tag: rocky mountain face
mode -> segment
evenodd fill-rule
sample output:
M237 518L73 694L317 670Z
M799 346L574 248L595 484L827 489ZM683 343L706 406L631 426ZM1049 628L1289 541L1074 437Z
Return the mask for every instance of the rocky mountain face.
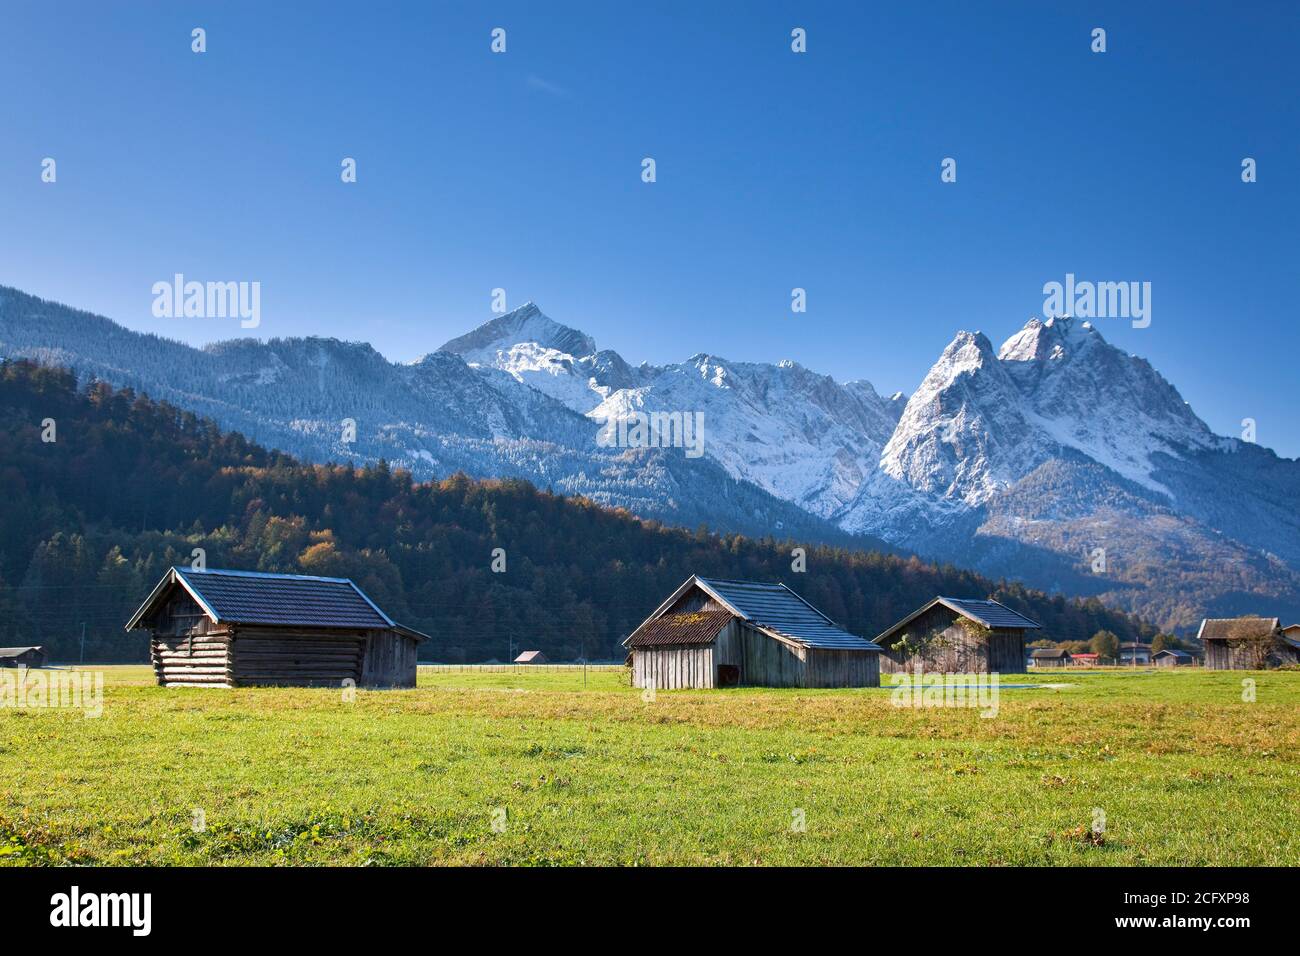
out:
M997 349L982 333L959 331L911 396L882 397L865 381L841 383L791 362L744 363L699 353L681 364L635 366L530 304L492 320L411 364L392 364L366 345L316 338L231 341L199 349L125 330L103 318L0 288L0 354L62 364L204 414L257 440L314 460L388 460L426 478L460 470L477 477L514 476L674 523L870 546L881 544L1070 594L1092 595L1165 626L1189 626L1203 614L1264 613L1300 617L1300 465L1256 445L1214 435L1149 363L1112 347L1091 324L1067 319L1032 320ZM703 422L701 458L672 445L670 423L662 441L630 430L611 448L597 437L611 422L676 423L684 416Z

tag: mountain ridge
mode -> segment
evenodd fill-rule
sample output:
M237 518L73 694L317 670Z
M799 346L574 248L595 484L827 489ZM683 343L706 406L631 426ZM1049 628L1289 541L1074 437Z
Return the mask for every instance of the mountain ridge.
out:
M1116 349L1087 321L1033 318L996 348L983 332L958 331L911 395L882 396L865 380L840 382L793 362L735 362L703 351L680 363L632 365L587 334L549 318L532 302L480 325L409 364L392 364L366 344L313 338L221 341L201 350L122 329L108 320L0 288L0 354L68 365L201 412L260 441L315 460L390 460L424 477L459 469L478 477L523 477L660 519L779 534L796 528L822 540L862 540L1077 594L1090 594L1168 626L1188 627L1204 613L1227 614L1269 607L1300 616L1300 463L1238 439L1216 436L1149 362ZM705 424L704 458L689 463L672 448L596 449L598 424L611 418L698 411ZM358 421L358 439L350 445L329 436L344 417ZM180 369L156 369L160 356Z

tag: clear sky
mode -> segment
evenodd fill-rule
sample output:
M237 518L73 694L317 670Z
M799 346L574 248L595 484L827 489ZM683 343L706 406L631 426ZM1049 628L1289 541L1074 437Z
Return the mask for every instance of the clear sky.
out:
M1125 318L1096 320L1106 338L1153 361L1217 432L1239 435L1241 418L1256 418L1260 443L1298 456L1296 283L1300 280L1300 3L1270 3L544 3L7 3L0 27L0 282L196 344L239 335L325 335L370 342L393 360L411 360L490 317L490 290L504 287L511 308L528 299L633 361L677 362L701 350L735 360L793 359L822 372L910 393L957 329L981 329L997 344L1043 308L1043 283L1064 278L1152 283L1151 327L1135 330ZM153 318L151 285L180 271L189 279L261 282L262 326L247 333L231 320ZM791 288L807 289L807 313L791 314ZM357 159L358 183L340 182L342 158ZM792 28L807 29L807 54L790 51ZM191 28L207 29L207 53L191 52ZM1258 160L1258 182L1241 182L1242 158ZM957 183L939 181L943 158L957 159ZM57 183L40 182L42 158L57 160ZM1091 53L1093 27L1107 29L1107 53ZM657 160L657 183L641 182L642 158ZM490 52L492 28L506 29L506 53Z

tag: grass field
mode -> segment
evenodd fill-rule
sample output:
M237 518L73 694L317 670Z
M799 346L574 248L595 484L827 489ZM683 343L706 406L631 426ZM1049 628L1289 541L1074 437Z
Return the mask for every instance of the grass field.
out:
M1165 864L1300 864L1300 673L1114 671L1016 676L1015 683L1065 685L1002 691L998 716L983 720L976 710L895 708L886 689L818 691L744 689L664 692L647 702L617 671L560 672L423 671L415 691L359 692L350 704L337 689L159 689L146 667L108 668L101 718L65 710L0 708L0 863L105 864ZM1242 702L1242 677L1257 681L1256 702ZM1097 809L1104 813L1104 833L1092 832ZM202 809L206 828L195 833L194 810Z

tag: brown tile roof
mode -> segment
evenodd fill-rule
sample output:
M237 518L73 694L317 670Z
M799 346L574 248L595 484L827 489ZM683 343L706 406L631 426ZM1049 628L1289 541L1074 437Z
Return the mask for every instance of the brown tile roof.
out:
M1249 617L1240 617L1227 619L1204 619L1199 634L1201 640L1212 639L1245 640L1265 637L1277 631L1279 627L1279 618Z
M725 610L701 610L667 614L643 624L629 639L626 646L631 648L657 646L700 645L711 643L734 615Z

